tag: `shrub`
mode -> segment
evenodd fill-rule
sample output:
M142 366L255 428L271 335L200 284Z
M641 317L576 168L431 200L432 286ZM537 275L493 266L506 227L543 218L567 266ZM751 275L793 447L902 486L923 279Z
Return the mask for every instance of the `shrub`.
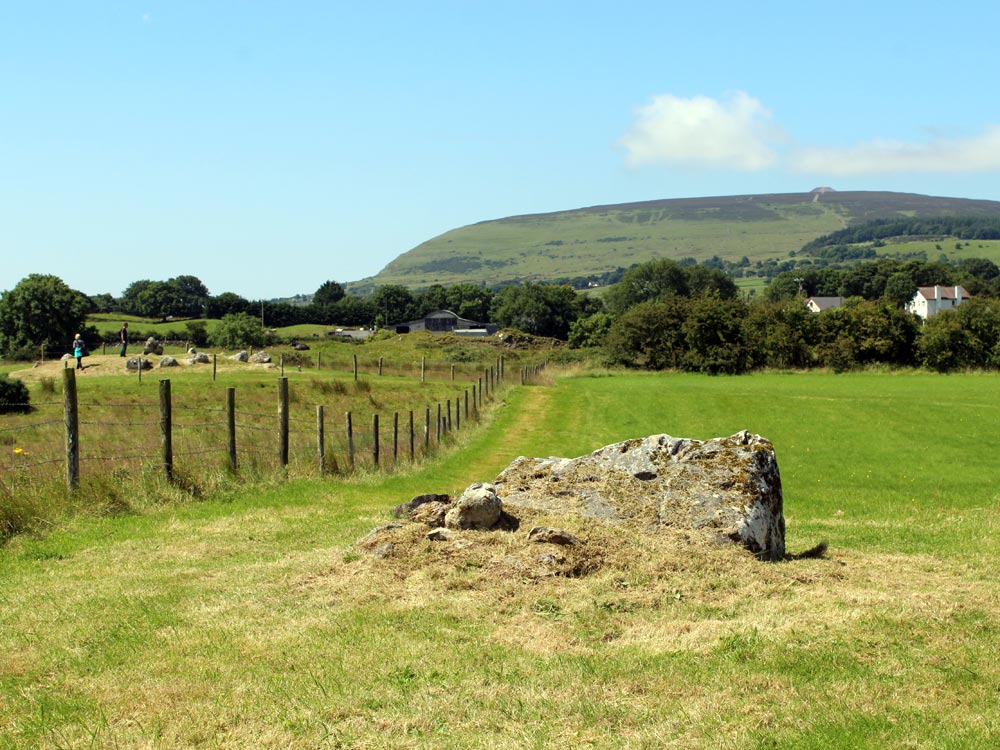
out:
M18 379L10 379L6 373L0 375L0 413L25 413L30 411L30 395L27 386Z

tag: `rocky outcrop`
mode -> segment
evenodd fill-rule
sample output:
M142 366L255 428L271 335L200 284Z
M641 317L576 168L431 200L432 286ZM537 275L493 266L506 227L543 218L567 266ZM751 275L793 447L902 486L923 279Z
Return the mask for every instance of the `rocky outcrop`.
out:
M658 435L616 443L579 458L518 458L495 479L495 487L509 513L516 515L516 506L532 508L551 514L581 516L652 531L665 527L686 529L710 542L739 543L763 559L778 560L785 555L785 529L781 484L776 458L770 440L744 431L728 437L702 441Z

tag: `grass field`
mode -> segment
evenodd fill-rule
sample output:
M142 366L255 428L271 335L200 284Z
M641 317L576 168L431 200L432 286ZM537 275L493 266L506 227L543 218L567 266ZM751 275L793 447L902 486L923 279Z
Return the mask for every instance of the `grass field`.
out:
M1000 445L997 376L924 374L771 374L731 378L595 373L560 378L551 385L513 389L488 423L447 454L408 473L343 481L292 481L270 489L110 517L78 517L0 548L0 748L555 748L985 748L1000 743L1000 563L1000 489L995 461ZM660 432L700 439L744 429L773 440L783 477L789 548L797 552L825 538L831 546L826 558L765 564L736 549L705 549L662 537L629 538L585 524L572 530L604 543L601 568L577 579L510 575L503 563L516 535L492 539L481 552L421 543L382 560L368 555L356 543L369 529L387 522L389 507L421 492L449 492L492 477L516 455L576 455L623 438Z

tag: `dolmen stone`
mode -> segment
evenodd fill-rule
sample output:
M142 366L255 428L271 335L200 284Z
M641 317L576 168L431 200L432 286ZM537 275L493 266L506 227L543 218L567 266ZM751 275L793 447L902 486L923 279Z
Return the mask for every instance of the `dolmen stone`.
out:
M149 337L146 341L143 348L143 354L148 355L153 354L160 357L163 353L163 344L154 337Z
M207 353L201 352L196 352L190 357L189 362L191 364L206 364L211 362L210 358Z
M248 351L242 350L228 357L228 359L232 361L247 362L249 359Z
M785 555L785 525L779 469L772 444L762 436L743 431L730 436L701 441L662 434L615 443L579 458L518 458L497 477L492 487L502 499L506 509L516 515L516 505L553 514L577 515L620 525L637 524L646 532L662 528L686 529L713 542L739 543L763 560L780 560Z
M161 358L157 366L160 368L170 367L174 367L179 366L178 361L173 357L168 355Z

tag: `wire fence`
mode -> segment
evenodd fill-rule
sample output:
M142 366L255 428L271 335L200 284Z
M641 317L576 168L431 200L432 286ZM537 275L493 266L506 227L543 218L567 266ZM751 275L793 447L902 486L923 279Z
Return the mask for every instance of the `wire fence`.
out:
M174 397L169 379L159 380L159 399L144 397L133 401L101 402L78 399L74 369L63 370L63 399L32 403L29 412L0 414L0 485L14 494L23 487L62 483L70 492L89 476L123 477L144 472L160 472L169 480L181 472L189 476L208 471L239 473L244 470L315 476L364 470L387 470L428 457L454 433L475 424L486 402L492 400L504 378L502 362L484 370L478 380L448 381L449 398L389 412L376 409L373 398L351 410L333 409L330 404L302 404L283 375L269 397L277 410L264 408L258 384L248 405L237 407L241 399L235 387L226 389L224 403L185 403L184 397ZM519 382L524 383L542 367L522 368Z

